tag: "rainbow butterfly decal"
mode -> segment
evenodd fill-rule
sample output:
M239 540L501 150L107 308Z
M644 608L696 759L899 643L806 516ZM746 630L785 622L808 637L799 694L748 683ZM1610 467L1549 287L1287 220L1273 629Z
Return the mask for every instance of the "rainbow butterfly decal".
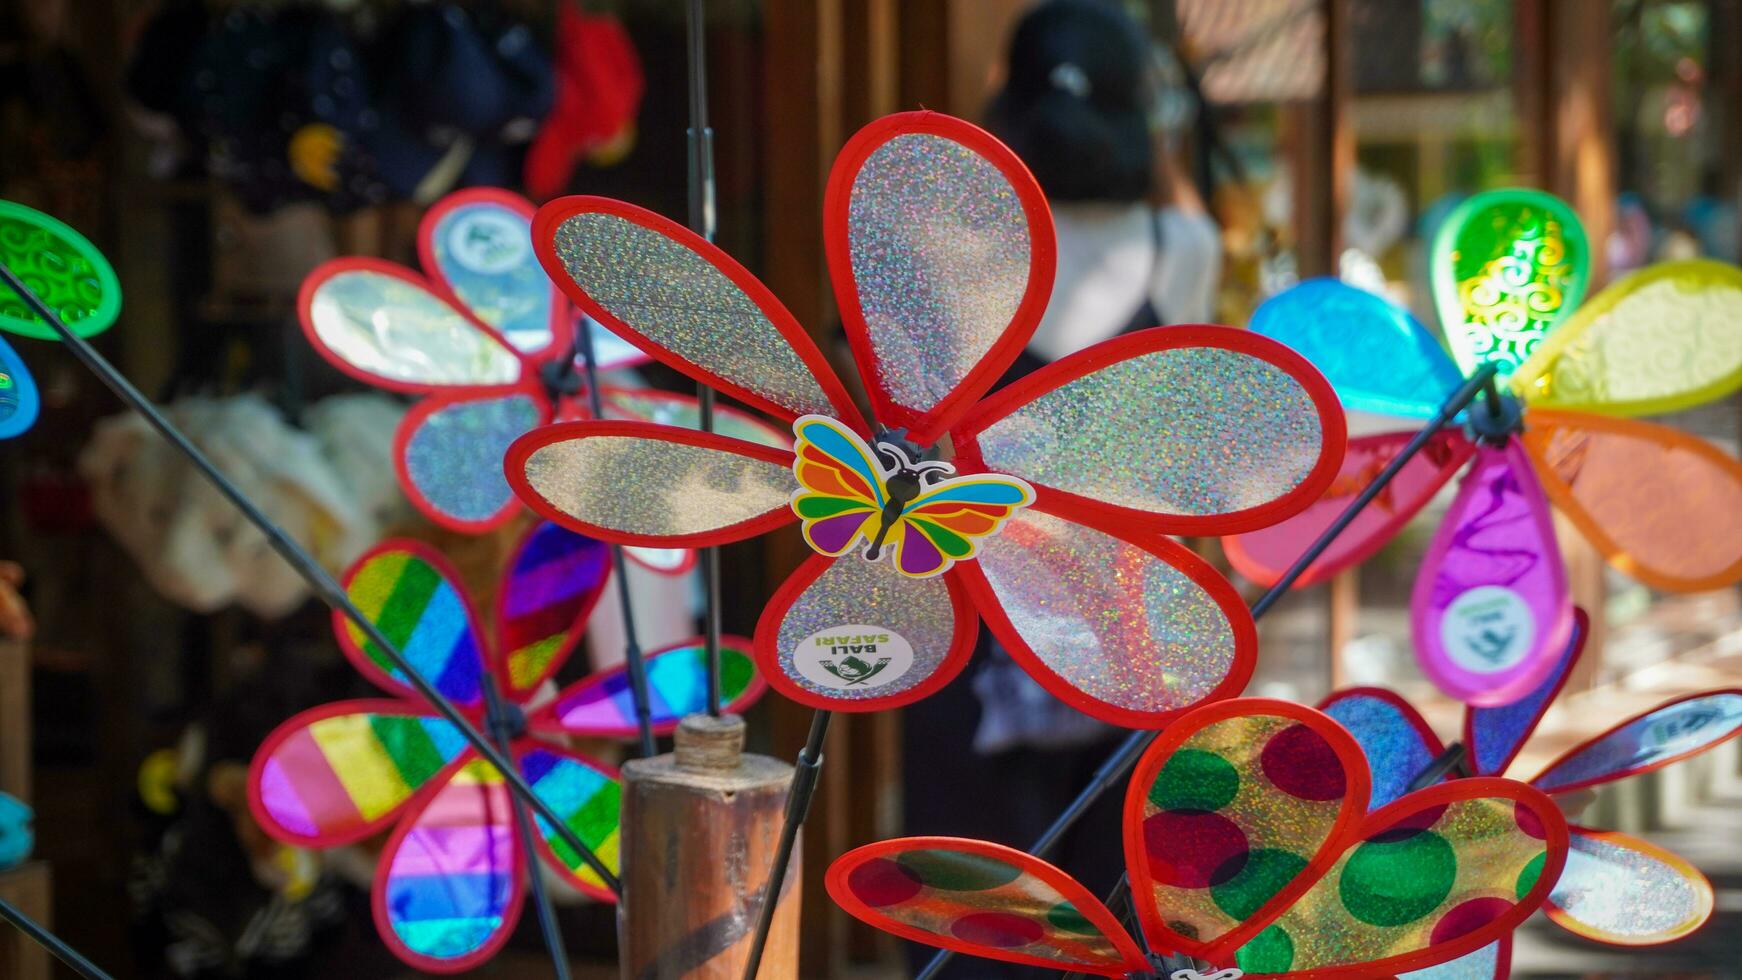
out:
M1370 774L1355 738L1332 718L1311 708L1275 700L1239 698L1197 707L1166 728L1137 764L1125 802L1123 832L1131 900L1146 951L1089 889L1049 863L1002 845L943 836L874 842L843 855L829 869L825 884L836 902L860 919L902 938L993 959L1131 980L1156 976L1146 953L1189 956L1254 975L1370 978L1432 968L1489 949L1544 903L1569 856L1566 819L1543 791L1516 781L1490 777L1466 779L1408 794L1368 813Z
M843 424L825 416L805 415L795 422L794 472L801 486L792 499L792 509L802 520L802 534L813 550L828 556L842 556L863 541L865 558L876 561L885 548L894 551L896 568L903 575L918 578L934 576L977 553L978 540L995 533L1019 509L1033 502L1035 494L1026 481L987 473L953 478L954 466L940 461L912 461L901 446L879 440L874 450Z

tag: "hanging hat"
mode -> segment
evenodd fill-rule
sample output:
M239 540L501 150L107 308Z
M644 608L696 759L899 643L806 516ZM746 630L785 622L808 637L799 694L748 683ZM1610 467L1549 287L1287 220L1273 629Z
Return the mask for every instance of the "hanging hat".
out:
M607 164L623 158L633 141L634 125L645 87L640 60L628 34L616 17L583 13L569 5L560 9L557 24L555 105L526 156L524 181L529 194L537 200L556 196L566 189L578 159L587 155Z

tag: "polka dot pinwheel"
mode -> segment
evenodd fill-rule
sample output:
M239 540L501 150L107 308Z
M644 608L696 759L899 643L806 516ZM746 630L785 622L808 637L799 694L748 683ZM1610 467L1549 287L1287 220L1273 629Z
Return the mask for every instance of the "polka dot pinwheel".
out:
M1682 938L1704 923L1714 909L1712 884L1685 860L1644 840L1615 832L1572 826L1566 869L1556 882L1544 908L1550 919L1573 933L1602 942L1625 945L1659 944ZM1572 638L1559 654L1550 676L1527 696L1503 708L1466 708L1461 741L1450 756L1432 729L1412 706L1390 690L1360 687L1332 694L1319 708L1345 725L1359 743L1373 771L1373 806L1386 805L1438 760L1458 761L1452 776L1466 773L1482 779L1506 772L1560 691L1582 651L1588 624L1583 610L1577 610ZM1678 698L1622 721L1560 755L1529 782L1555 798L1649 772L1709 750L1742 733L1742 689L1724 689ZM1505 978L1509 951L1503 943L1472 958L1470 976ZM1475 971L1479 962L1496 962L1496 969Z
M1255 629L1237 593L1209 565L1165 535L1217 533L1261 526L1307 505L1330 483L1344 439L1341 415L1326 384L1297 354L1248 332L1202 325L1139 331L1082 351L981 399L1026 344L1048 299L1056 256L1049 211L1033 178L1004 145L962 120L920 111L885 117L855 135L836 160L823 208L824 243L837 301L874 418L866 420L805 330L759 281L726 254L672 221L622 202L581 196L548 203L534 220L534 244L548 271L580 309L654 357L794 426L792 450L646 423L583 421L548 426L516 441L507 459L509 479L524 500L546 518L609 541L670 548L736 542L797 520L813 553L777 592L757 627L757 659L771 686L819 709L871 710L909 703L948 683L969 657L979 616L1042 686L1086 712L1126 726L1156 726L1190 704L1239 692L1251 672Z
M1452 357L1404 310L1379 297L1331 280L1308 281L1270 300L1254 314L1252 328L1301 352L1322 369L1348 409L1427 419L1478 365L1495 364L1507 393L1475 402L1465 414L1469 432L1443 430L1296 584L1321 580L1372 555L1459 470L1467 473L1428 550L1414 587L1412 614L1416 653L1427 675L1446 693L1473 704L1502 705L1534 689L1553 667L1572 626L1572 605L1548 504L1560 509L1615 567L1656 588L1680 591L1711 589L1742 581L1742 463L1705 441L1631 416L1669 412L1708 402L1742 387L1742 269L1710 261L1669 261L1622 278L1583 304L1590 250L1577 217L1562 201L1537 191L1507 190L1477 194L1450 214L1433 247L1431 284ZM1271 583L1397 453L1413 432L1353 438L1336 484L1318 504L1282 524L1225 539L1229 559L1241 573Z
M0 262L63 320L76 336L92 337L111 327L119 316L121 294L117 277L105 257L82 234L49 215L12 202L0 201ZM9 343L0 338L0 439L12 438L29 430L40 412L40 395L30 370ZM58 340L60 335L40 319L12 289L0 284L0 330L36 339Z
M292 717L269 736L253 759L249 786L251 809L266 832L289 845L323 847L357 842L391 827L372 890L377 929L396 956L421 969L451 973L489 959L514 929L523 898L529 856L521 852L509 790L500 773L468 746L455 728L422 702L354 626L335 614L335 629L344 652L364 675L397 697L326 704ZM613 769L563 746L566 736L624 738L637 731L626 675L619 669L593 674L549 697L542 690L574 647L610 573L607 546L549 524L537 524L521 540L498 587L489 643L456 574L440 554L416 541L386 541L359 560L344 577L348 594L435 686L485 731L503 732L526 780L614 874L616 870L620 789ZM705 653L699 640L648 653L646 664L655 731L670 732L682 716L705 706ZM540 818L535 818L539 856L580 890L603 900L612 898L592 869ZM764 690L743 641L727 637L722 647L722 689L728 710L742 710Z
M305 279L299 300L300 318L311 345L340 370L372 385L425 397L406 415L395 438L395 465L405 494L430 520L456 531L473 534L503 525L521 509L503 478L500 459L514 438L551 419L585 416L584 379L570 363L574 316L534 259L530 237L531 204L508 192L480 187L450 194L426 212L419 229L419 252L428 280L411 270L379 259L347 257L321 264ZM605 416L697 427L700 415L694 399L653 390L613 387L600 390ZM599 369L627 367L648 359L597 325L589 327ZM745 414L725 408L716 420L719 429L745 439L778 446L783 435ZM659 572L677 573L694 563L689 552L630 549L629 556Z
M1127 792L1123 830L1132 904L1146 949L1160 955L1188 955L1252 975L1368 978L1422 970L1463 957L1502 939L1543 903L1568 857L1566 820L1543 791L1499 778L1471 778L1410 793L1368 812L1370 778L1360 745L1335 720L1311 708L1269 699L1234 699L1193 709L1163 731L1138 763ZM932 837L884 841L858 848L837 859L826 874L828 891L844 909L876 927L910 940L999 960L1114 977L1153 977L1144 951L1100 900L1062 871L1031 855L987 842Z

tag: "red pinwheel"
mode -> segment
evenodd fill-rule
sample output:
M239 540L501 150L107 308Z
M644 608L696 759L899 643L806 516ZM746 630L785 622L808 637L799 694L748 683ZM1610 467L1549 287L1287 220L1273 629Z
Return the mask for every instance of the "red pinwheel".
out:
M946 684L968 659L979 615L1041 685L1086 712L1126 726L1158 726L1186 706L1239 692L1253 667L1255 628L1237 593L1209 565L1165 535L1219 533L1262 526L1308 505L1328 484L1341 456L1345 428L1333 394L1306 362L1274 341L1215 325L1143 330L1084 350L981 400L1025 345L1047 301L1056 257L1049 210L1033 178L1008 149L974 125L933 112L890 115L859 132L837 158L825 198L824 244L839 306L875 421L867 423L807 332L758 280L719 249L670 220L620 201L574 196L545 205L534 220L534 246L549 273L582 311L655 358L795 427L793 450L655 424L583 420L547 426L516 441L507 458L508 478L519 496L544 517L610 542L694 548L741 540L798 520L814 552L778 591L757 626L756 656L770 684L801 703L842 710L872 710L910 703Z
M1545 900L1568 855L1566 820L1543 791L1498 777L1468 779L1411 793L1368 812L1369 779L1361 747L1336 721L1310 708L1282 701L1241 698L1198 707L1168 726L1139 762L1127 792L1123 825L1131 899L1147 950L1160 955L1187 955L1252 975L1377 978L1457 960L1506 937ZM981 841L935 837L883 840L837 858L825 878L830 894L845 910L878 928L913 941L1003 961L1133 979L1155 977L1150 961L1104 903L1061 870L1024 852Z
M508 192L480 187L451 194L426 212L419 229L419 252L428 280L403 266L372 258L346 257L321 264L303 281L298 310L309 342L339 370L375 386L425 397L408 412L395 438L395 465L405 494L432 521L459 532L477 533L503 525L520 509L502 474L500 459L514 438L553 418L585 417L584 380L571 363L577 319L534 260L530 237L531 204ZM600 391L606 416L696 427L699 417L695 399L659 391L613 387ZM645 363L646 357L608 332L588 324L600 370ZM746 414L727 409L717 419L721 430L751 441L780 444L783 436ZM658 571L673 573L690 567L683 554L662 554L635 549L630 556Z
M1505 773L1550 706L1582 652L1589 625L1584 610L1576 610L1573 636L1547 680L1519 701L1498 708L1466 707L1462 740L1448 751L1418 711L1391 690L1358 687L1335 693L1319 707L1345 726L1360 744L1373 773L1372 806L1383 806L1409 788L1451 776L1489 777ZM1702 874L1683 859L1651 843L1622 833L1572 826L1566 869L1556 882L1544 908L1552 921L1581 936L1618 945L1658 944L1682 938L1705 922L1715 906L1712 887ZM1742 733L1742 689L1722 689L1677 698L1621 722L1561 754L1529 782L1555 798L1651 771L1709 750ZM1480 954L1500 966L1488 975L1503 978L1509 951L1503 945Z
M392 826L373 885L373 908L379 934L397 956L419 969L450 973L479 964L498 950L516 925L531 857L521 851L509 789L500 772L470 748L454 726L417 699L409 684L348 620L334 612L334 627L342 649L360 672L395 697L324 704L291 718L270 734L254 757L249 780L250 807L263 830L282 842L307 848L358 842ZM385 541L356 562L345 576L346 592L421 673L483 731L500 733L530 786L611 871L616 871L621 788L612 768L564 746L566 737L632 737L637 729L624 669L599 671L552 695L545 688L575 646L611 572L605 545L543 522L529 530L516 549L496 591L492 631L487 635L457 575L440 553L415 541ZM648 653L646 667L654 731L670 732L682 716L705 706L705 652L698 639ZM532 836L543 862L589 896L612 900L598 877L541 817ZM727 638L721 652L723 694L728 710L742 710L764 691L741 640Z

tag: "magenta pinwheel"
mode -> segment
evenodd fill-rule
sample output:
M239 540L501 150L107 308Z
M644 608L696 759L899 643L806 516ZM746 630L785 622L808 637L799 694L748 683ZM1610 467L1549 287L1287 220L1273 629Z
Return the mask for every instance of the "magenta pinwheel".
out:
M978 128L948 116L919 111L886 117L856 134L835 161L824 206L824 243L837 301L872 414L867 421L812 339L764 285L724 252L670 220L620 201L578 196L548 203L534 219L534 246L546 269L581 310L656 359L794 427L793 449L636 421L576 421L547 426L517 440L507 456L508 478L519 496L545 518L608 541L665 548L724 544L798 521L813 553L778 590L757 627L757 659L771 686L812 706L865 711L913 702L948 682L968 659L980 617L1039 683L1082 710L1118 724L1154 727L1190 704L1239 692L1251 672L1255 628L1236 591L1203 560L1165 535L1219 533L1262 526L1308 505L1330 482L1345 435L1334 394L1303 358L1249 332L1204 325L1148 329L1093 346L982 399L1027 342L1048 299L1056 256L1049 210L1033 178L1007 148Z
M530 859L520 848L510 790L499 772L469 747L456 728L429 708L353 624L334 613L339 644L360 672L395 697L324 704L289 719L268 737L252 761L249 786L251 808L265 832L288 844L317 848L353 843L392 827L373 882L373 908L380 936L401 959L420 969L451 973L480 963L498 950L518 921ZM615 874L621 788L611 767L564 746L567 736L629 738L638 730L623 669L595 673L552 695L544 689L572 651L611 573L606 545L541 522L522 538L498 586L489 641L458 577L440 553L415 541L384 541L352 566L344 580L349 596L433 685L483 730L501 733L528 784ZM683 715L705 706L705 650L698 639L648 653L646 664L653 729L669 733ZM538 855L577 888L604 901L613 898L594 871L540 818L535 818ZM728 710L741 710L764 690L743 641L728 637L722 647L721 685Z
M1479 367L1494 367L1501 383L1498 398L1481 398L1464 413L1467 430L1443 430L1302 576L1298 585L1319 581L1374 554L1461 469L1467 473L1423 560L1411 602L1416 654L1428 676L1446 693L1473 704L1501 705L1533 690L1553 667L1571 629L1572 605L1550 509L1551 501L1616 568L1656 588L1681 591L1712 589L1742 581L1742 462L1701 438L1627 416L1672 412L1708 402L1742 386L1742 269L1708 260L1671 261L1629 275L1582 304L1589 279L1589 247L1577 217L1565 203L1538 191L1502 190L1475 195L1448 217L1432 248L1433 291L1450 354L1410 313L1381 297L1332 280L1311 280L1272 298L1253 315L1252 329L1298 349L1324 372L1348 409L1426 419ZM1272 582L1400 451L1413 432L1356 437L1330 494L1295 518L1224 541L1233 566L1256 581Z
M1576 611L1572 638L1560 653L1549 677L1525 697L1499 708L1466 707L1461 741L1448 750L1414 707L1389 689L1357 688L1331 694L1319 707L1346 727L1360 744L1373 773L1372 806L1382 806L1414 786L1505 774L1562 688L1582 652L1589 624L1582 609ZM1627 834L1572 825L1567 863L1543 907L1551 920L1579 936L1617 945L1657 944L1679 939L1705 923L1715 907L1712 885L1693 865L1663 848ZM1680 697L1621 721L1557 757L1528 782L1555 798L1649 772L1709 750L1742 733L1742 689L1721 689ZM1505 978L1509 951L1505 942L1472 955L1470 976ZM1497 963L1494 969L1474 970L1479 963Z

